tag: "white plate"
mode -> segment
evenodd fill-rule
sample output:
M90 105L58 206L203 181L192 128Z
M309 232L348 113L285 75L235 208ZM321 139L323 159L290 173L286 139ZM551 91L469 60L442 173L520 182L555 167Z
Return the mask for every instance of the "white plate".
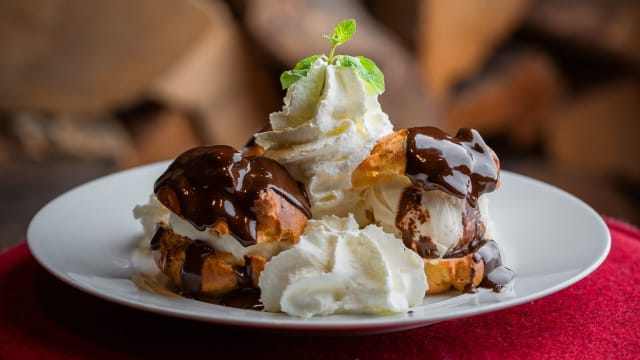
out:
M279 314L231 308L143 290L131 280L138 271L133 256L143 229L132 215L132 208L147 201L155 180L167 166L166 162L127 170L89 182L58 197L39 211L30 224L27 236L31 252L41 265L61 280L88 293L113 302L156 313L221 324L285 331L298 330L339 333L388 332L418 327L441 321L489 312L528 302L568 287L594 271L604 260L610 248L610 235L602 218L583 202L563 191L541 182L503 170L501 189L491 194L490 210L497 229L497 239L502 249L506 264L515 271L517 277L511 294L496 295L488 290L473 294L451 294L426 297L424 302L409 313L386 316L357 316L337 315L306 320Z

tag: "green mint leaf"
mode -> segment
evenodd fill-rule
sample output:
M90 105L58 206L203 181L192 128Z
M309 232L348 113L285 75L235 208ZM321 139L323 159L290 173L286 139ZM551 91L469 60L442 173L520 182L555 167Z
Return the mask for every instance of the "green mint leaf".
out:
M328 59L328 63L332 63L335 58L334 54L336 47L348 41L352 37L356 30L356 21L352 18L343 21L338 24L334 29L332 36L324 35L324 38L332 44L329 54Z
M351 18L343 21L338 24L335 28L332 36L335 45L339 45L344 43L352 37L356 30L356 24L355 19Z
M286 89L302 77L303 76L299 73L295 72L294 70L290 70L282 73L280 77L280 82L283 90Z
M293 70L306 71L310 70L311 67L313 63L319 56L320 55L312 55L302 60L297 63Z
M281 85L283 90L286 89L294 83L301 78L306 76L311 68L313 63L320 55L312 55L298 62L294 68L294 69L286 71L281 74L280 79Z
M367 82L371 84L378 94L382 94L385 90L384 74L381 71L373 61L369 59L362 56L357 56L365 71L365 72L360 74Z
M360 56L338 55L337 57L339 66L352 67L365 82L365 85L371 90L381 95L385 90L384 75L374 62L364 57Z

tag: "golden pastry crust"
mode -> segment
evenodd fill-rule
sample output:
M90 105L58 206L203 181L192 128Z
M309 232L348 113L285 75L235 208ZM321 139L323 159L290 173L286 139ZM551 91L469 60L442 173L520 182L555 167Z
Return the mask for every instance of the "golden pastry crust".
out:
M260 194L258 198L254 203L257 220L257 243L263 243L285 241L293 244L297 243L299 238L305 227L308 219L306 215L297 207L277 192L269 188L267 191Z
M463 257L446 259L424 259L424 268L429 287L426 294L435 294L444 292L452 288L462 291L471 288L476 288L482 280L484 273L484 262L481 260L476 261L472 254Z
M352 174L352 183L355 188L363 187L388 178L399 176L404 176L406 165L404 145L407 133L407 129L401 129L390 134L380 139L374 147L368 157L356 168Z

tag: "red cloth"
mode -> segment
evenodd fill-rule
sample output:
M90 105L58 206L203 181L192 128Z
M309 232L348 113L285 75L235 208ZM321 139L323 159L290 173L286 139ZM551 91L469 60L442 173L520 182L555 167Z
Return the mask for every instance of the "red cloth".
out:
M0 359L39 359L159 357L206 357L227 359L310 358L360 359L381 358L472 358L476 359L541 358L566 359L587 358L640 358L640 231L616 221L606 220L612 234L612 250L604 264L586 279L563 291L527 304L487 314L445 322L408 331L381 335L342 337L291 336L238 329L172 318L131 309L92 297L65 284L50 275L36 263L25 244L21 244L0 255Z

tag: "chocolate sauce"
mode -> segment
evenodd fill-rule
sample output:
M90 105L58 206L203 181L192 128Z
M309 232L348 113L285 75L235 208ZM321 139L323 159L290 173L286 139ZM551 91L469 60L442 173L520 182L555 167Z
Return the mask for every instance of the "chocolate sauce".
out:
M475 239L483 238L486 232L486 227L479 210L477 206L473 206L467 201L462 218L463 231L463 235L454 248L462 248L466 246Z
M402 235L402 239L405 246L416 251L422 258L438 258L440 255L436 245L431 238L420 234L419 224L426 223L429 219L429 212L421 207L422 192L420 188L413 186L406 189L401 196L395 221L395 225L400 231Z
M497 293L514 279L514 272L503 264L499 248L495 241L484 238L476 238L465 247L454 251L450 251L442 258L452 258L463 257L473 253L474 261L478 262L482 260L484 263L484 275L480 286L491 289Z
M467 201L465 204L465 210L462 215L462 220L461 220L463 232L461 237L458 239L457 243L448 250L447 253L455 252L460 250L464 251L469 245L470 247L472 241L485 238L486 228L480 212L477 206L473 206ZM447 257L446 253L443 257Z
M498 172L497 159L476 130L464 128L460 129L454 138L450 136L445 132L435 127L408 128L405 146L406 162L406 176L415 184L426 190L439 190L458 198L465 198L474 206L479 195L495 190L498 180Z
M477 261L483 260L484 264L484 276L480 285L481 287L490 288L495 292L500 292L501 289L512 281L514 277L514 272L503 264L502 261L500 252L496 242L491 240L487 241L485 241L474 253L474 260Z
M211 255L215 252L211 247L201 240L195 240L188 245L185 250L185 258L181 270L181 295L196 297L201 292L202 282L202 274L204 262L207 256Z
M150 242L150 249L153 251L160 249L162 238L164 236L165 230L164 228L159 226L156 230Z
M204 242L200 240L196 240L189 243L185 250L185 257L181 269L181 285L179 290L181 295L194 298L201 300L207 298L201 295L202 285L202 276L204 264L207 257L215 253L214 249ZM251 276L252 269L250 260L246 258L245 266L233 266L237 279L237 283L238 289L224 295L220 298L211 300L217 300L220 304L247 309L251 308L255 308L259 310L260 305L259 298L260 294L258 289L253 287Z
M234 266L233 268L236 276L237 282L239 287L244 288L253 288L252 275L252 269L251 262L250 258L245 256L245 266Z
M294 180L283 166L275 161L264 157L245 157L230 146L214 145L197 147L181 154L157 180L154 187L155 193L160 202L174 213L187 221L197 229L201 231L218 223L223 220L228 224L231 235L245 247L257 243L257 220L254 204L262 192L271 189L279 194L310 217L310 205L302 185Z

